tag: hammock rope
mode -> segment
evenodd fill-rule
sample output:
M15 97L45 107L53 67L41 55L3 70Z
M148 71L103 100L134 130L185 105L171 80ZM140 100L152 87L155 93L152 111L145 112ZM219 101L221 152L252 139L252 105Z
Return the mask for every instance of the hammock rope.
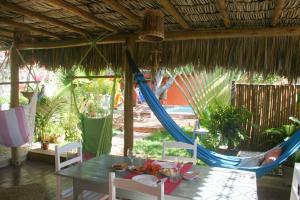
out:
M74 106L81 123L81 127L83 143L83 150L86 152L92 153L98 156L102 154L109 153L111 149L112 133L112 127L114 98L115 94L116 86L116 76L114 77L113 86L110 95L110 108L104 113L104 117L98 118L91 118L80 112L74 89L73 80L71 83L71 93L73 97ZM110 64L105 57L101 52L97 46L96 42L103 39L109 35L101 34L97 39L92 41L90 46L81 59L78 65L82 63L92 49L94 48L100 57L106 62L108 66L111 66L111 62Z
M210 166L216 167L220 167L233 169L237 169L255 172L257 176L263 176L268 172L284 162L290 156L297 151L300 147L300 129L296 133L287 140L278 145L278 146L282 147L283 153L274 161L268 164L262 166L248 167L243 167L239 166L243 159L249 159L249 157L242 157L228 156L217 153L209 150L200 145L197 146L197 158L203 161ZM134 77L144 97L150 108L160 122L167 131L175 140L191 144L193 144L194 141L188 136L185 133L176 123L165 110L153 93L149 87L143 75L138 68L134 62L128 50L126 50L129 65L131 66L132 70L135 75Z
M109 153L111 148L112 129L113 109L116 80L115 76L112 89L110 95L110 108L104 113L104 117L98 118L91 118L80 112L79 108L74 89L74 86L72 82L71 91L72 95L75 109L81 123L81 127L83 143L83 148L85 152L96 154L98 156L102 154Z

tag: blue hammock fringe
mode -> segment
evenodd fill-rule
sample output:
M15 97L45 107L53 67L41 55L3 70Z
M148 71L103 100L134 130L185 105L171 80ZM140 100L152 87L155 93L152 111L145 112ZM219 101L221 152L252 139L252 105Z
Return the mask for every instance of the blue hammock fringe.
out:
M281 146L284 152L276 160L271 163L262 166L252 167L239 167L241 160L247 157L242 157L228 156L217 153L204 148L203 146L198 145L197 150L197 158L203 161L210 166L216 167L220 167L233 169L237 169L255 172L258 177L264 175L271 170L275 168L284 162L290 156L298 150L300 146L300 129L287 140L276 146ZM132 69L133 73L135 73L135 80L139 87L142 94L150 108L160 122L163 126L172 136L175 140L191 144L193 144L193 140L188 136L185 133L175 122L165 110L148 85L142 73L141 73L132 59L128 51L127 50L128 62Z

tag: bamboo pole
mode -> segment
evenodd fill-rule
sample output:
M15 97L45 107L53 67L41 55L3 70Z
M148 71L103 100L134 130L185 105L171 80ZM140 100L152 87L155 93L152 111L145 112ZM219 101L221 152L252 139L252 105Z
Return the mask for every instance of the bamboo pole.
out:
M172 3L168 0L159 0L159 2L164 8L169 13L174 17L175 21L181 25L184 29L188 29L190 28L189 25L182 16Z
M19 106L19 76L18 57L17 50L14 44L13 42L13 44L10 51L10 66L11 70L10 74L11 76L11 82L10 101L10 107L13 108ZM11 164L15 166L19 166L20 164L19 147L12 147L11 150Z
M133 134L133 79L132 70L127 61L127 58L124 58L125 70L125 89L124 110L124 156L127 156L127 151L129 148L133 149L133 139L134 141ZM126 41L127 47L131 54L134 59L135 44L135 40L132 38L128 38ZM126 56L125 52L123 55Z
M114 10L122 15L127 18L130 22L139 26L140 28L142 25L142 21L138 16L134 14L127 8L121 5L121 4L114 0L102 0L102 1Z
M71 78L76 79L94 79L109 78L116 78L114 77L119 78L121 78L121 76L115 75L93 75L89 76L74 76Z
M236 86L235 81L232 81L231 88L231 105L237 106L236 105L236 100L235 102L236 98Z
M18 84L25 84L34 83L38 83L41 81L19 81ZM0 85L9 85L12 83L10 82L0 82Z
M93 14L76 6L75 5L65 1L59 0L48 0L47 2L57 7L61 8L66 11L70 12L75 15L84 19L87 21L92 23L99 27L106 29L110 31L116 31L117 29L116 27L97 17Z
M14 21L10 19L2 17L0 17L0 19L1 23L6 24L8 26L9 26L13 27L17 29L21 29L37 33L38 34L51 37L58 39L62 39L62 37L61 36L56 34L52 32L50 32L40 28L36 28L27 24Z

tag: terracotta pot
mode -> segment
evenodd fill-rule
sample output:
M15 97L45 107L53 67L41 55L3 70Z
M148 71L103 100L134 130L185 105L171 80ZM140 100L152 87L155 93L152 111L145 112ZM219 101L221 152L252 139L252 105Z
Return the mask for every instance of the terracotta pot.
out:
M41 142L41 149L44 150L48 150L49 148L49 142Z

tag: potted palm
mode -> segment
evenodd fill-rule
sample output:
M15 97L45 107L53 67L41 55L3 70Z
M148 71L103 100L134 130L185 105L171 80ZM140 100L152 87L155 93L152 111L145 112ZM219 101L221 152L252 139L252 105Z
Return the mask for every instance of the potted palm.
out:
M42 149L47 149L49 145L49 141L48 128L53 117L61 111L64 105L65 101L62 97L58 96L56 96L51 98L49 97L44 97L39 101L37 105L36 124L36 131L38 135L38 140L40 140Z

